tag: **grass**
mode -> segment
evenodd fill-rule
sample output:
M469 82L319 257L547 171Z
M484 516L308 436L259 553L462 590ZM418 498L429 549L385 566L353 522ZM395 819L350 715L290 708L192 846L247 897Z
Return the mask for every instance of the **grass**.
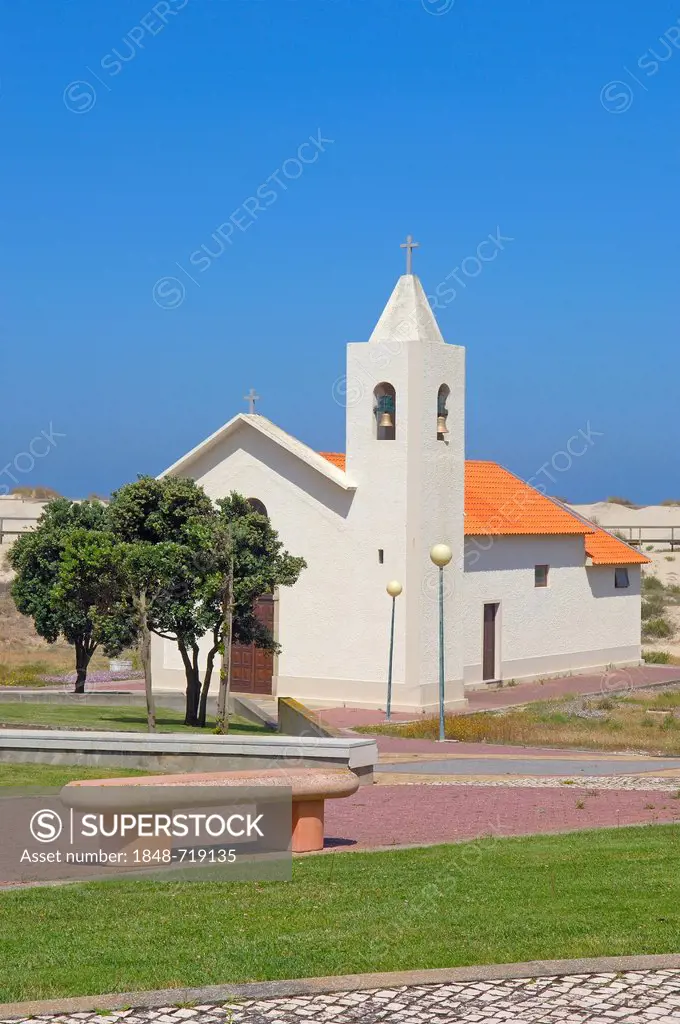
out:
M74 654L72 648L55 645L55 649L47 648L38 652L34 650L26 651L11 651L3 650L0 656L0 687L27 687L32 688L55 687L55 681L45 681L44 676L71 675L75 678ZM90 662L89 671L108 670L109 660L97 652ZM136 652L126 652L121 656L133 661L133 665L137 661ZM69 683L68 689L73 690L73 683Z
M151 771L116 768L56 766L36 763L0 763L0 786L24 786L61 787L72 781L84 779L118 778L159 774Z
M650 664L671 664L671 657L670 653L665 651L643 650L642 655L644 662Z
M1 944L0 1002L138 990L375 971L387 971L552 958L671 952L676 950L680 924L680 826L647 826L562 835L504 839L392 852L311 857L295 861L292 883L188 883L114 882L8 891L0 895Z
M54 686L54 683L47 683L42 677L54 672L54 668L47 662L34 662L9 664L4 662L0 664L0 687L37 687Z
M466 715L450 715L446 717L446 737L462 741L605 750L633 750L666 755L680 755L680 692L667 691L653 696L586 698L578 700L576 707L600 712L603 717L587 718L577 716L573 699L537 702L523 708L500 712L489 712ZM374 726L358 728L359 732L380 733L403 737L437 739L439 721L432 716L403 726ZM677 715L663 716L647 713L666 710L675 711Z
M78 697L74 697L73 704L30 703L21 701L0 703L0 727L27 728L43 727L54 728L70 728L111 731L147 731L146 712L144 706L127 706L123 705L105 706L89 705L77 706ZM215 724L209 717L205 730L183 725L184 713L164 708L157 708L157 728L159 732L210 732ZM230 731L237 734L266 733L265 728L233 716L230 720Z

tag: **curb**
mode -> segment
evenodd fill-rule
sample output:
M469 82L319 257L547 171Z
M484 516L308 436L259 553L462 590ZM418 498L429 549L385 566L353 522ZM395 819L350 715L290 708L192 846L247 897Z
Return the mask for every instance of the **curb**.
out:
M288 998L304 995L427 985L542 977L658 970L680 970L680 954L661 954L557 960L541 960L498 965L488 965L387 973L350 975L239 984L230 984L193 988L181 988L4 1004L0 1004L0 1021L52 1014L59 1015L122 1009L172 1007L190 1003L205 1004Z

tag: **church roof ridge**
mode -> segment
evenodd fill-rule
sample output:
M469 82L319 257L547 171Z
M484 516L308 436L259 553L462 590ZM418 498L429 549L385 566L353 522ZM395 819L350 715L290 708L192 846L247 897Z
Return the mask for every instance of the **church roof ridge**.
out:
M355 486L347 477L344 472L324 458L311 447L287 432L259 413L238 413L211 435L160 474L160 478L185 472L190 465L244 424L256 430L309 465L345 490L354 490Z

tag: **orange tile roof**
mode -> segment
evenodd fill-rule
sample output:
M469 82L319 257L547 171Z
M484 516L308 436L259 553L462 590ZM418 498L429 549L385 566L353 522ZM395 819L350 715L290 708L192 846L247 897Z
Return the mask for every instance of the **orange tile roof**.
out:
M346 458L345 453L319 452L319 454L335 466L344 472L346 467Z
M582 521L510 472L494 462L472 460L465 463L465 535L518 535L537 534L546 535L585 534L595 532L595 527Z
M622 565L643 564L650 561L647 557L597 526L576 516L560 504L547 497L495 462L467 459L465 466L465 532L466 536L525 535L584 535L586 553L594 565ZM345 471L345 454L321 452L322 456L341 470Z
M594 534L586 536L585 541L586 554L592 561L594 565L621 565L644 564L649 563L650 559L621 540L602 529L598 528Z

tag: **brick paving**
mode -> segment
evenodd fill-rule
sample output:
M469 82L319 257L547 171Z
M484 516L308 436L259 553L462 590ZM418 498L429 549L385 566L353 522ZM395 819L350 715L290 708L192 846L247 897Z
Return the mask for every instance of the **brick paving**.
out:
M678 1024L680 1020L680 971L662 970L619 973L585 974L558 977L453 983L311 995L224 1004L208 1004L190 1007L168 1006L151 1010L131 1010L108 1012L104 1015L85 1012L71 1014L31 1017L34 1024L150 1024L298 1024L305 1021L321 1024Z
M590 789L566 785L558 788L506 787L480 785L382 785L361 788L353 797L326 802L326 850L371 849L389 846L450 843L492 836L514 836L640 824L680 823L680 799L674 799L674 792L596 788L603 780L598 778Z

